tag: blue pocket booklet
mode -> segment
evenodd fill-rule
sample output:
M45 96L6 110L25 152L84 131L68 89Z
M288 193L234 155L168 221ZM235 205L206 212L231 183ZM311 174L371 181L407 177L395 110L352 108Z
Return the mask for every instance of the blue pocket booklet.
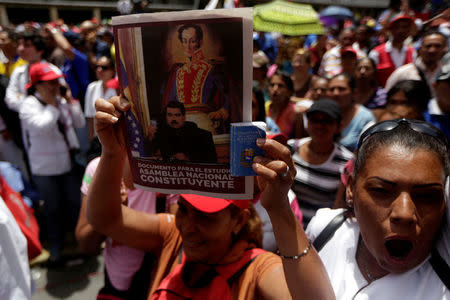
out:
M266 138L266 124L263 122L244 122L242 123L232 123L230 133L230 172L232 176L255 176L256 174L252 168L252 164L254 156L262 156L266 153L256 145L256 138Z

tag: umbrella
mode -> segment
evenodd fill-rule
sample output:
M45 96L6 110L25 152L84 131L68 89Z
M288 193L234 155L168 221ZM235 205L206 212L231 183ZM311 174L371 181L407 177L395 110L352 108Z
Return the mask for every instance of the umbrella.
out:
M347 18L353 19L354 16L352 12L347 8L340 6L329 6L321 11L320 14L321 17L331 17L340 20L349 19Z
M281 0L276 0L266 4L257 5L254 7L253 22L254 29L258 31L271 32L278 32L283 34L295 36L299 35L316 34L323 34L323 27L319 21L318 15L311 5L294 3Z

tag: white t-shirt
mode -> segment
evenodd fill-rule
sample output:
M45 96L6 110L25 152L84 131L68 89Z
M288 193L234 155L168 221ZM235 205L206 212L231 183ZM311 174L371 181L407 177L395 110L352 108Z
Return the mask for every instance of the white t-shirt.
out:
M0 272L2 275L0 282L0 299L17 300L31 299L32 289L32 283L28 261L27 246L27 242L25 237L21 231L13 216L3 200L0 196Z
M433 269L428 259L409 271L401 274L389 274L368 284L359 269L355 257L359 233L359 226L355 219L347 219L341 227L337 229L332 238L324 246L319 253L327 271L337 299L378 299L382 300L391 299L399 299L418 300L431 299L435 300L442 299L450 299L450 293ZM333 210L326 208L318 210L316 215L309 224L306 233L313 241L325 227L342 209ZM442 257L449 262L449 232L447 224L444 236L438 243L438 248Z
M94 117L96 112L95 107L95 101L100 98L106 99L107 100L112 97L117 95L116 90L109 88L104 92L103 91L102 82L103 81L100 80L93 82L88 85L85 96L85 105L84 109L85 117L88 118L92 118Z

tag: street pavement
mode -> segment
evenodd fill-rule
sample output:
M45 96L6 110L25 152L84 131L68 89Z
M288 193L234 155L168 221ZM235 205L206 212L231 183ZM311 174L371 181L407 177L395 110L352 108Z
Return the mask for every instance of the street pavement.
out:
M48 269L42 266L35 266L31 268L31 272L35 285L35 291L32 298L34 300L51 300L58 299L81 300L95 299L99 290L103 285L104 281L104 260L101 254L97 256L85 257L75 257L67 261L63 268Z

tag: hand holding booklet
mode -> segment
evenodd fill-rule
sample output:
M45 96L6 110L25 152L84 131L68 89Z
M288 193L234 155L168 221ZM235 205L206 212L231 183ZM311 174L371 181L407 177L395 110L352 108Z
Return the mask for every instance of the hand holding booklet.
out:
M115 38L116 60L121 92L129 100L131 108L125 115L124 130L133 179L136 187L166 193L191 193L230 199L248 199L253 197L253 177L234 177L230 170L230 123L251 122L252 42L252 8L142 14L114 17L113 24Z
M263 122L246 122L244 123L235 123L231 124L231 134L230 167L232 176L255 176L256 174L252 168L253 158L256 156L263 156L265 152L256 145L256 140L259 138L266 138L266 124Z

